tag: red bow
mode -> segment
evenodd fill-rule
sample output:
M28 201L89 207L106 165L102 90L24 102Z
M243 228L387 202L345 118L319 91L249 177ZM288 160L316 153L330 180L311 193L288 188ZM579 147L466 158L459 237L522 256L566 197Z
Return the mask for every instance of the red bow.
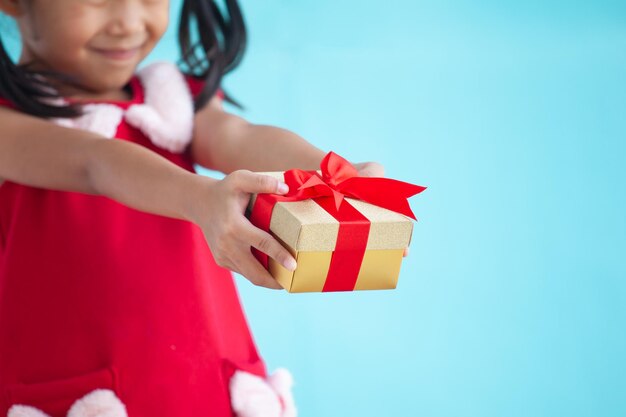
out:
M329 152L321 163L321 177L317 172L294 169L284 172L284 181L289 185L290 191L279 199L279 201L298 201L311 198L332 197L338 211L345 197L349 197L365 201L370 203L405 215L415 220L417 220L406 199L423 191L427 188L393 179L374 177L360 177L357 169L345 159L333 152Z

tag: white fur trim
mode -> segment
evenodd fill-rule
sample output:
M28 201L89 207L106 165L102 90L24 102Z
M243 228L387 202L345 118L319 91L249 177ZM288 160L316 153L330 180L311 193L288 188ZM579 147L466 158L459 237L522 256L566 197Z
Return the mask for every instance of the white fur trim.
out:
M73 119L52 119L55 123L61 126L90 131L108 138L113 138L122 119L124 110L114 105L108 104L88 104L83 106L84 115Z
M277 396L273 390L262 378L243 371L236 371L230 382L231 398L232 406L238 417L281 417L281 405Z
M273 374L268 377L268 382L274 390L282 399L283 411L282 417L297 417L297 411L292 392L293 378L290 372L284 368L276 369Z
M96 389L75 402L68 412L67 417L127 417L127 412L124 405L115 394L114 392L108 389Z
M192 140L194 117L193 98L183 75L175 64L167 62L159 62L150 65L139 71L138 76L144 88L144 103L130 106L126 111L116 105L104 103L100 104L87 104L83 106L84 114L76 118L63 118L51 119L55 123L65 127L81 129L93 132L108 138L113 138L123 118L131 125L139 129L157 146L175 153L181 153ZM52 104L62 105L68 103L62 99L47 99Z
M114 392L108 389L96 389L74 402L67 413L67 417L128 417L125 406L119 399ZM34 407L23 405L13 405L8 412L7 417L49 417L49 415Z
M80 129L92 131L108 138L114 138L124 113L121 108L110 104L90 104L83 106L85 114L76 120L76 127Z
M151 65L141 70L138 75L144 87L145 93L144 104L133 105L125 112L125 118L127 122L143 131L151 140L154 144L172 152L182 152L192 139L194 111L192 95L181 72L174 64L167 62L159 62Z
M7 417L49 417L47 414L38 409L34 407L22 405L13 405L8 411Z
M238 417L296 417L297 413L291 393L292 379L288 371L282 369L277 371L274 375L270 376L267 381L255 375L241 371L236 371L230 381L230 385L231 401L233 409Z

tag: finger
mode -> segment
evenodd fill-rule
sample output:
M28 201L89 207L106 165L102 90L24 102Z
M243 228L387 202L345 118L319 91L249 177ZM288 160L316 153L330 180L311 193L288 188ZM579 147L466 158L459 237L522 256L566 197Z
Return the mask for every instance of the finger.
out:
M293 257L272 235L254 226L248 222L249 226L246 229L244 240L249 244L255 248L271 257L290 271L294 271L297 266L296 260Z
M409 254L409 248L407 248L409 247L405 248L403 253L403 257L407 257Z
M374 162L365 162L354 165L356 166L359 172L359 176L364 177L384 177L384 167L380 163Z
M272 289L284 289L249 251L242 258L238 263L238 268L241 274L253 284L259 286Z
M284 182L273 176L255 173L247 170L240 170L232 173L231 176L235 183L235 187L242 191L249 193L267 193L284 194L289 191L289 187Z

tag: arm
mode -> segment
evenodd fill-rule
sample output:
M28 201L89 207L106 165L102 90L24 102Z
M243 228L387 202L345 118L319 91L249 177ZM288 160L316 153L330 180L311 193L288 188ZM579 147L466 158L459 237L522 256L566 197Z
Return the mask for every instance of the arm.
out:
M318 169L325 153L294 133L278 127L252 124L242 118L223 111L220 98L215 97L203 109L196 113L194 135L191 146L192 156L197 163L208 168L228 173L238 169L246 169L254 171L280 171L296 168L311 170Z
M271 288L281 287L254 258L249 250L252 245L292 270L296 261L270 234L252 226L243 215L250 193L283 193L276 178L238 170L220 181L189 172L142 146L122 140L111 140L86 131L61 127L46 121L5 108L0 108L0 177L21 184L42 188L106 196L132 208L151 213L190 221L200 226L218 264L241 274L255 284Z
M164 158L138 145L122 140L111 140L90 132L61 127L41 119L23 114L7 108L0 108L0 125L2 129L0 136L0 177L18 183L35 187L107 196L135 209L179 219L189 219L191 208L187 206L187 199L181 198L199 183L197 176L171 163ZM206 178L206 182L216 181Z
M309 170L318 169L325 153L294 133L277 127L251 124L242 118L224 111L219 97L214 97L207 106L196 113L194 135L191 146L192 158L202 166L228 174L238 169L245 169L263 172L282 171L294 168ZM384 177L384 167L376 162L353 163L361 176ZM408 247L404 252L404 256L408 256Z
M228 174L238 169L264 172L275 171L283 171L294 168L309 170L318 170L325 153L294 133L278 127L252 124L240 117L224 111L222 107L222 98L214 97L205 108L196 113L194 123L195 129L191 146L192 158L202 166ZM384 176L384 169L381 164L374 162L353 163L361 176Z

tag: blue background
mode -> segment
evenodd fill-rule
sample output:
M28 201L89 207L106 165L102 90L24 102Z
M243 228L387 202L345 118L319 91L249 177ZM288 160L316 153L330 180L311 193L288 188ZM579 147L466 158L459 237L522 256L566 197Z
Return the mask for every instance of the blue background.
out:
M292 370L296 380L295 392L301 416L621 416L626 415L626 210L624 184L626 167L626 3L614 1L493 1L249 0L241 2L251 34L246 60L224 85L249 108L242 114L252 122L277 125L293 130L322 149L335 151L354 161L377 160L385 165L388 176L429 187L410 201L417 216L410 255L404 262L397 291L334 294L292 294L262 290L238 279L244 304L257 341L271 369L283 365ZM174 55L174 38L161 45Z
M242 115L254 123L273 124L293 130L322 149L335 151L354 161L376 160L384 164L390 177L428 186L428 190L410 200L417 215L410 255L404 262L397 291L330 294L291 294L260 289L239 277L239 287L253 331L270 369L285 365L296 378L295 393L301 416L621 416L626 415L626 244L626 210L624 184L626 177L626 3L617 1L490 1L246 0L242 2L250 33L249 49L241 67L224 81L230 92L248 107ZM148 61L178 58L174 32L178 17L172 15L172 29ZM180 1L172 1L173 13L177 13Z

